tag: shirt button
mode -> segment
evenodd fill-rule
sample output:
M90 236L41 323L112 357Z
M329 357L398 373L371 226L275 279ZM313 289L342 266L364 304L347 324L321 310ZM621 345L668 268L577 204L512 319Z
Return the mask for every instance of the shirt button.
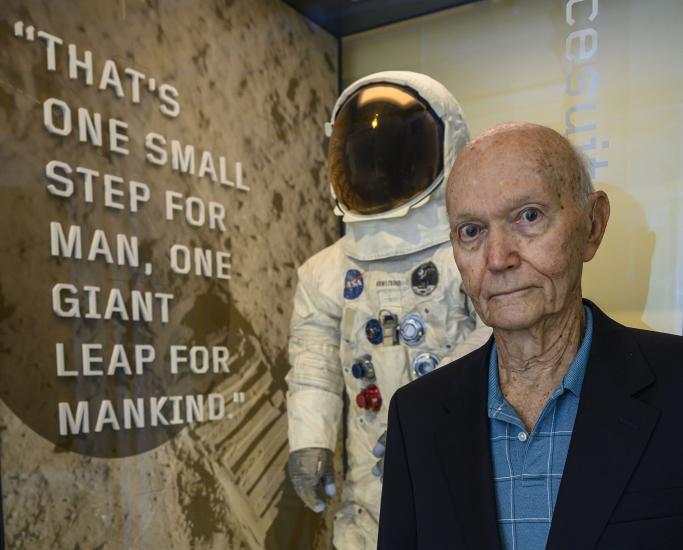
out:
M528 438L527 433L523 431L520 431L517 437L520 442L526 442Z

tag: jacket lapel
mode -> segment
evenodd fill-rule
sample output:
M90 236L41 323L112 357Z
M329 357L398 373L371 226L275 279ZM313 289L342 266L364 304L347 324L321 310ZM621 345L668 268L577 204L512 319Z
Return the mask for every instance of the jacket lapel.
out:
M631 396L654 382L654 376L641 354L631 332L607 317L595 306L589 303L594 313L594 329L590 357L582 388L579 407L562 479L547 545L547 550L588 550L595 547L646 446L659 415L658 410Z
M500 550L496 518L495 499L489 443L489 432L487 408L488 360L492 342L491 338L487 345L471 356L470 360L454 369L453 384L443 401L444 413L437 424L435 446L442 471L445 476L454 507L456 520L468 550Z

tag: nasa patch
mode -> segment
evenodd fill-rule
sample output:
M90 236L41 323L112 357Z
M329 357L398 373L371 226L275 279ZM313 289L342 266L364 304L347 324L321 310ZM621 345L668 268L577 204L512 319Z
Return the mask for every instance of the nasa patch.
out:
M364 285L363 277L361 272L355 269L349 269L346 273L344 281L344 289L343 294L345 299L352 300L359 297L363 291Z

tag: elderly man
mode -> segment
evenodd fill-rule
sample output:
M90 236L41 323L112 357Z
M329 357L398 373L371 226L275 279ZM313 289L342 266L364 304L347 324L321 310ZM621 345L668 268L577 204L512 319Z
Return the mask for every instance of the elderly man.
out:
M610 214L606 193L594 190L584 163L567 140L549 128L530 124L507 124L493 128L467 146L459 156L450 177L447 201L454 257L477 313L494 331L486 346L396 391L390 406L378 549L387 550L418 549L619 550L683 549L683 337L625 328L609 318L592 303L581 299L582 263L591 260L599 247Z

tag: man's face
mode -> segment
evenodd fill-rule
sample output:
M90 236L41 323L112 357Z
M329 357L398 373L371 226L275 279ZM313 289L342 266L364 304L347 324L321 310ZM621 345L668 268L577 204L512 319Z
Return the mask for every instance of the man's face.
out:
M590 229L584 209L577 206L574 188L566 183L552 164L559 159L539 153L539 144L527 139L502 136L484 142L464 153L468 157L457 164L451 177L448 196L453 252L466 289L482 319L493 328L516 330L533 327L549 316L560 312L581 297L580 282L587 235Z

